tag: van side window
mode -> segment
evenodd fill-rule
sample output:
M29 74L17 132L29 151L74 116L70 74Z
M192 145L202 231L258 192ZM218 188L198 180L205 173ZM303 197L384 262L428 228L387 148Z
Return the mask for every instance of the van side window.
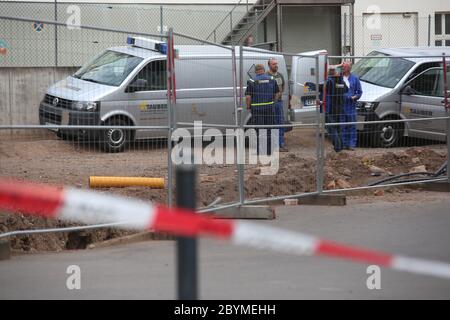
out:
M410 86L413 90L415 95L432 96L439 96L438 91L439 82L440 78L440 74L442 70L438 69L430 69L418 77L410 83Z
M167 89L166 66L166 60L155 60L157 61L152 61L147 64L137 75L134 80L139 79L143 79L147 80L147 87L142 91L148 91L165 90Z
M407 80L408 81L412 79L424 71L434 67L439 67L441 63L437 62L431 62L429 63L424 63L419 65L410 75Z
M438 81L437 90L437 96L442 97L444 97L444 81L443 72L440 72ZM447 68L447 81L450 80L450 68ZM446 89L450 90L450 86Z

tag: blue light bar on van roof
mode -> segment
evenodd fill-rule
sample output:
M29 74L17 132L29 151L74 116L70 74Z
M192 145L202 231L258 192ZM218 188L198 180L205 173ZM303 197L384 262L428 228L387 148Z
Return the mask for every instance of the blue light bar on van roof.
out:
M146 49L159 52L163 54L167 54L167 44L163 42L145 38L128 36L127 39L127 44L130 45L137 47Z
M158 49L158 51L163 54L167 54L167 44L165 43L160 43L158 46L159 51Z
M134 45L134 41L135 42L133 37L129 36L127 38L127 44L132 45Z

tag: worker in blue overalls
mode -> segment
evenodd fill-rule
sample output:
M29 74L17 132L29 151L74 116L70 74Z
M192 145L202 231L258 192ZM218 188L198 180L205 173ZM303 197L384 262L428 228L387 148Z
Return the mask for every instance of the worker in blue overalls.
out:
M356 122L357 118L356 106L357 102L361 97L363 92L361 86L359 78L351 73L352 66L350 62L344 62L342 65L342 74L344 82L347 86L348 90L344 97L344 108L343 113L341 117L341 122L345 123L350 122ZM350 125L342 124L342 138L343 148L349 150L355 150L357 143L357 130L355 124L348 124Z
M340 74L336 72L336 66L330 66L328 73L328 78L326 82L326 123L339 123L341 122L340 118L343 113L344 99L348 89L344 82L343 78ZM329 137L330 137L335 151L339 152L343 149L341 125L329 125L327 128ZM321 100L323 100L323 92L321 92Z
M279 89L275 80L265 73L264 65L258 63L255 67L256 76L248 81L246 92L245 91L247 109L251 110L252 122L253 125L275 125L275 107L274 103L279 97ZM271 127L267 128L256 129L257 139L257 151L258 155L263 154L261 148L261 143L262 139L266 139L267 155L272 155Z

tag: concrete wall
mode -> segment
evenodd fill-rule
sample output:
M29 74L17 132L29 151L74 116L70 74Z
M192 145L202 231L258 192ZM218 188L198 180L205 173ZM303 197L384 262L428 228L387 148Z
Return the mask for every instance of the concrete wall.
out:
M38 112L39 104L43 98L47 88L59 80L74 72L76 68L59 68L50 67L46 68L0 68L0 125L34 125L39 124L39 117ZM6 132L10 133L12 131L2 131L3 135Z

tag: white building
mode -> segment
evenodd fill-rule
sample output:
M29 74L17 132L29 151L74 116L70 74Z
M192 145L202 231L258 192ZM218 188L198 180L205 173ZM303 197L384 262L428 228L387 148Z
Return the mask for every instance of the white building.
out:
M421 46L450 46L450 0L355 0L354 9L355 34L354 39L355 55L364 55L377 48L382 47Z
M160 33L172 26L175 31L201 39L224 44L240 44L251 34L255 39L255 45L292 53L321 49L326 49L331 55L364 55L377 48L384 47L450 45L450 0L247 0L90 0L75 1L71 0L0 0L0 11L2 16L27 17L36 21L43 20L66 22L71 15L70 6L77 6L80 10L81 24L113 29L141 32ZM38 24L0 19L0 44L8 45L8 54L0 57L0 67L15 66L79 66L96 53L107 47L124 43L124 34L86 30L69 30L64 27L55 27L50 24ZM186 39L177 38L177 43L183 43Z

